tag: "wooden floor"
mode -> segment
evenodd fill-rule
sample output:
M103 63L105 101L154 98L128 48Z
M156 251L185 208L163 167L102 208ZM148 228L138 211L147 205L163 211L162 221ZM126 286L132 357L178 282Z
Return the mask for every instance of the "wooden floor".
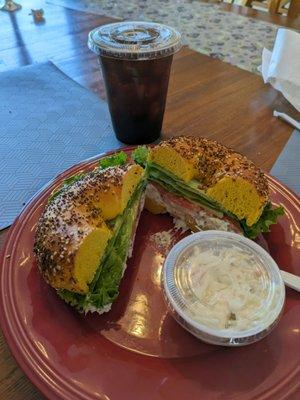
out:
M163 129L165 138L172 135L187 134L215 138L245 154L263 168L269 170L291 134L292 128L285 123L272 117L272 110L286 108L290 114L296 113L284 100L281 94L262 82L261 77L185 48L175 56L171 75L168 100ZM88 32L95 27L113 20L107 17L83 13L44 3L46 23L39 25L34 24L29 7L35 7L35 3L23 2L24 6L22 10L16 13L0 13L0 71L35 63L51 60L68 75L84 86L92 90L105 99L104 89L95 55L88 50L86 44ZM43 398L24 375L13 359L2 335L0 337L0 398L7 400L41 399ZM294 28L300 28L300 19L290 20L285 17L272 16L256 11L223 4L221 7L229 12L245 15ZM4 231L0 236L0 248L5 236Z

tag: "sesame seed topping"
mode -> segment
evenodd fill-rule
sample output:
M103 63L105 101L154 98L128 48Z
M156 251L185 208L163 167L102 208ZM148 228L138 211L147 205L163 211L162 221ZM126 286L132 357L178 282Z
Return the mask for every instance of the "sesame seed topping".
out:
M264 173L251 161L244 156L230 148L223 145L214 140L202 137L182 136L178 136L162 142L157 146L164 147L171 147L183 157L187 160L191 160L195 163L200 180L202 184L202 189L206 189L214 185L223 177L229 176L235 179L240 177L254 184L259 195L267 200L269 195L268 183Z

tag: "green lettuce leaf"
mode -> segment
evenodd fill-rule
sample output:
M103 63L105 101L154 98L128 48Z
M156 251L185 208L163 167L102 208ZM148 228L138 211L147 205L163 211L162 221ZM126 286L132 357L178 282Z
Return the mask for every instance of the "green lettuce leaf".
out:
M243 229L245 234L248 238L253 239L257 237L261 233L269 232L271 224L276 224L279 217L284 215L284 208L281 206L273 208L271 203L268 203L265 207L260 218L255 224L250 227L246 224L245 220L239 221Z
M138 146L132 153L132 157L135 162L143 167L146 166L149 154L149 150L147 146Z
M99 168L102 169L107 169L105 168L116 166L123 165L126 163L127 157L126 153L124 151L120 151L120 152L114 154L110 156L105 157L99 160Z
M123 268L131 242L132 232L133 227L139 207L140 198L146 186L146 182L142 181L130 200L123 214L115 219L114 231L115 233L108 244L100 265L89 288L90 290L87 295L82 295L66 290L59 290L58 293L60 297L73 306L79 311L83 312L87 310L91 307L95 307L97 309L101 309L105 306L112 303L118 295L120 282L123 275Z
M165 170L161 167L156 164L152 163L148 163L148 171L149 179L154 181L160 184L167 189L167 190L186 198L192 201L199 203L203 206L215 211L221 217L225 214L236 219L232 214L224 209L215 201L206 195L204 192L197 188L194 181L187 183L177 177L170 172Z

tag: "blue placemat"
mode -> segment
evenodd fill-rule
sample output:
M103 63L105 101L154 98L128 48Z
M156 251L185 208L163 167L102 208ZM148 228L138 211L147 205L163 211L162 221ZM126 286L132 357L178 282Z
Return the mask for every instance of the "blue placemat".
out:
M270 173L277 178L283 183L290 188L297 194L300 195L300 131L295 130L292 134L286 145L273 166Z
M38 190L57 174L74 164L80 161L107 150L117 148L122 145L114 136L106 103L62 73L59 69L49 62L21 68L12 71L2 72L0 76L1 85L0 96L0 230L10 225L20 212L24 205L33 195Z

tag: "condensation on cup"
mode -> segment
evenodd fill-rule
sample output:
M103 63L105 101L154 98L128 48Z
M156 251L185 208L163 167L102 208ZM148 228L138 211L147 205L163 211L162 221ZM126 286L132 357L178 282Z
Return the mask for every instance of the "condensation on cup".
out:
M88 47L98 55L104 79L108 103L114 130L118 140L128 144L140 144L153 142L160 137L164 113L173 54L179 50L182 46L180 33L170 27L156 23L131 21L104 25L89 32Z

